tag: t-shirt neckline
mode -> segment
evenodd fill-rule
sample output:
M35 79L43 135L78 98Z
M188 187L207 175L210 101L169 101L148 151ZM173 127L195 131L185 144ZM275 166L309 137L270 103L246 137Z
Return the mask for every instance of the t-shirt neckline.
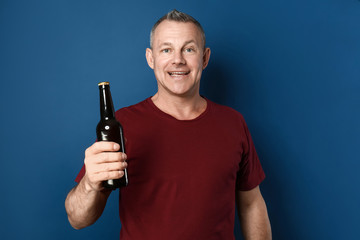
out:
M211 106L211 101L209 101L206 97L202 96L200 96L206 100L207 104L206 108L200 115L193 119L187 120L180 120L167 113L166 113L157 107L153 102L151 98L153 97L150 97L145 100L156 113L159 117L174 121L179 122L189 123L190 122L196 122L202 119L210 112Z

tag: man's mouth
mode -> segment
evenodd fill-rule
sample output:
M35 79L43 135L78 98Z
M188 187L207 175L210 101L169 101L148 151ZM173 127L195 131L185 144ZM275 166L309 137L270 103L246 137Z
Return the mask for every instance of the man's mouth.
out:
M175 71L177 72L173 71L175 72L169 72L167 73L171 76L182 76L187 75L191 72L189 71Z

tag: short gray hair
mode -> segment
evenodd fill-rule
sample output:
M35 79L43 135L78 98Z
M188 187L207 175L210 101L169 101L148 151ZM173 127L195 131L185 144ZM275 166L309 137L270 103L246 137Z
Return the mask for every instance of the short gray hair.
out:
M191 16L185 13L178 11L175 9L166 14L157 21L153 26L151 30L150 37L150 48L154 47L153 46L153 38L155 31L159 24L165 20L180 22L187 23L187 22L191 22L195 24L200 31L203 42L204 48L205 50L206 40L205 33L200 23L195 19Z

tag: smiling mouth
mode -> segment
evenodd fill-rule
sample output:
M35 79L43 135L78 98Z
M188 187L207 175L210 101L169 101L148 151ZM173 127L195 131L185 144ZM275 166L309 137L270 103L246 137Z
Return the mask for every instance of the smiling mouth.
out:
M184 76L189 74L190 72L191 71L184 72L178 71L176 72L169 72L167 73L171 76Z

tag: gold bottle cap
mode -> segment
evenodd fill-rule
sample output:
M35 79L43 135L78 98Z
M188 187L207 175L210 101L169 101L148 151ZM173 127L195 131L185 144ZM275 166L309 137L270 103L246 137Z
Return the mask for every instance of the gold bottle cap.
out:
M98 83L98 86L107 85L109 85L109 82L102 82Z

